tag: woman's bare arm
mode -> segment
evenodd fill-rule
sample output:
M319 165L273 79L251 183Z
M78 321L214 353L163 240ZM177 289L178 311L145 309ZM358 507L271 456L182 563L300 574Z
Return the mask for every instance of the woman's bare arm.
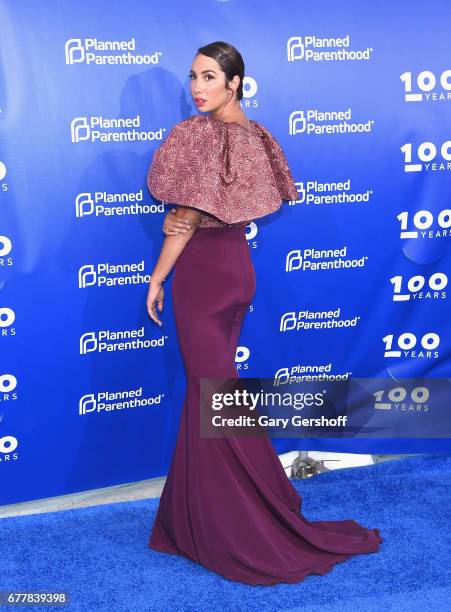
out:
M158 260L151 275L151 282L156 284L161 285L171 271L177 260L187 243L191 238L198 227L202 213L195 209L187 207L177 207L175 215L189 222L191 228L184 233L175 235L165 236Z

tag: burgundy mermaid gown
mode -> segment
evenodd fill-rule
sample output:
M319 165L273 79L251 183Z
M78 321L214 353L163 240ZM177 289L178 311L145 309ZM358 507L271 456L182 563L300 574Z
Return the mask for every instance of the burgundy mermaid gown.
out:
M358 554L377 552L382 539L377 528L368 529L353 520L309 521L301 515L301 499L288 478L268 436L256 437L206 438L200 437L200 378L236 378L235 356L243 319L256 290L255 274L245 233L245 225L280 208L282 200L297 199L297 191L282 149L270 132L255 121L251 122L251 131L237 123L227 123L204 116L195 115L177 124L155 154L147 176L148 189L157 199L202 210L201 223L176 262L172 283L173 306L179 343L186 371L187 387L181 414L177 442L148 544L153 550L182 555L229 579L253 585L269 585L302 581L309 574L325 575L336 564Z

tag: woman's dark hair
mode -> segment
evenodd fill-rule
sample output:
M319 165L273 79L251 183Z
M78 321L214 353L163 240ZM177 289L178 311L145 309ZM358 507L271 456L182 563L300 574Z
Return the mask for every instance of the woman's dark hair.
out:
M243 84L245 65L242 57L238 50L233 46L223 41L216 41L205 46L198 48L197 52L216 60L225 74L226 80L226 87L228 87L228 83L237 74L240 78L240 83L237 89L237 99L240 100L243 96Z

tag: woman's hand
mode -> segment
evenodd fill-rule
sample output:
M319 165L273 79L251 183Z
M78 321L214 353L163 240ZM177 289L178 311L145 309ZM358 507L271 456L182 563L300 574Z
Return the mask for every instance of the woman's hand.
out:
M186 233L190 228L190 224L188 220L176 215L176 208L171 208L168 212L165 217L163 224L163 233L166 235L174 235Z
M160 312L163 310L164 290L162 283L150 279L149 283L149 287L146 304L148 313L150 318L156 323L161 326L163 322L158 319L156 309L156 304L158 305L158 309Z

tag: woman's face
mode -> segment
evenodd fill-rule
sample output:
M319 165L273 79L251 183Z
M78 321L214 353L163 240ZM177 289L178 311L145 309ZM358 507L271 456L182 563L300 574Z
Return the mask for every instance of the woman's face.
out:
M222 109L228 103L234 103L236 99L236 90L239 83L239 76L235 76L233 81L229 83L230 90L226 90L225 74L221 69L218 63L214 59L198 53L194 59L189 75L190 77L191 94L198 109L204 112L212 112Z

